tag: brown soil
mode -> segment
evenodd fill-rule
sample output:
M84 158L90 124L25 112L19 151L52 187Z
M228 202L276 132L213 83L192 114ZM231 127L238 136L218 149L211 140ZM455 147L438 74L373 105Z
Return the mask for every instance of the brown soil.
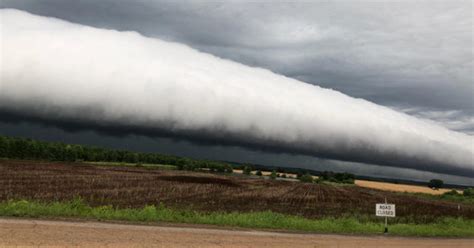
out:
M227 176L204 173L150 169L137 167L124 167L98 166L76 163L61 163L0 160L0 201L11 199L29 199L45 201L69 200L77 196L81 197L89 204L94 206L103 205L112 205L120 207L142 207L146 205L163 203L168 206L180 208L189 208L201 211L271 211L313 218L317 217L362 214L373 216L375 211L375 203L383 202L386 196L390 203L397 203L397 217L394 222L408 219L417 222L429 222L441 216L461 216L470 219L474 219L474 204L461 204L458 211L458 204L453 202L440 201L355 186L339 186L312 184L265 179L254 179L241 176Z
M378 236L354 236L280 233L256 231L203 229L187 227L140 226L136 225L111 224L92 222L34 221L30 220L0 219L0 247L17 247L21 246L38 247L157 247L176 248L180 247L197 248L212 247L243 248L256 247L281 248L285 247L300 248L305 247L309 248L336 247L340 248L349 247L388 247L392 248L399 247L435 248L448 247L470 248L474 247L474 239L407 238Z
M421 193L436 195L440 195L453 190L452 188L432 189L426 186L410 185L404 184L400 184L384 182L380 182L364 180L355 180L355 185L362 187L382 190L387 191L398 192ZM290 173L285 173L287 179L290 180L290 179L297 180L297 175ZM271 172L269 171L262 171L263 176L270 176ZM234 170L234 173L243 174L243 170ZM317 176L313 176L314 180L318 178ZM461 194L462 194L462 191L456 190ZM251 172L254 176L255 171Z

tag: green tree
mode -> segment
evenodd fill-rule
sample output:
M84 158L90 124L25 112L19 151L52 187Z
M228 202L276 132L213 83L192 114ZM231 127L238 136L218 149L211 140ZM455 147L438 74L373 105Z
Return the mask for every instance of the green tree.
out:
M468 197L474 197L474 188L466 188L468 189L464 189L463 192L463 196Z
M233 167L230 165L226 164L225 167L225 173L227 173L232 174L233 172Z
M438 179L433 179L429 181L428 185L429 187L434 189L438 189L443 187L444 183L442 180Z
M355 175L350 173L345 172L343 173L337 173L330 171L325 171L321 173L320 173L319 177L316 182L328 181L330 182L341 183L350 184L354 184L355 179Z
M258 176L262 176L263 175L261 171L262 170L257 170L256 175Z
M307 183L311 183L313 182L313 178L311 174L307 173L305 173L305 174L299 177L299 180L302 182Z
M276 169L275 171L274 169L271 173L270 178L272 179L276 179L277 175Z
M137 154L132 152L128 152L125 157L125 162L130 163L135 163L139 162L138 160L138 156ZM100 153L99 153L97 154L102 154ZM98 160L100 160L99 158Z
M247 175L251 175L252 169L250 166L245 166L243 169L243 174Z
M0 157L5 157L5 158L9 156L8 149L9 151L8 142L9 141L7 137L0 136Z

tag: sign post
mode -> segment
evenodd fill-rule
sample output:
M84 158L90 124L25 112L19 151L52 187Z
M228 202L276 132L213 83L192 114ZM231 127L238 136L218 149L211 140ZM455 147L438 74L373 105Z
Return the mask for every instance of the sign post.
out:
M385 202L384 204L380 203L381 204L376 204L376 216L385 217L385 226L384 233L388 233L388 222L387 218L390 217L395 217L396 215L395 208L395 204L387 204L387 200L385 197Z

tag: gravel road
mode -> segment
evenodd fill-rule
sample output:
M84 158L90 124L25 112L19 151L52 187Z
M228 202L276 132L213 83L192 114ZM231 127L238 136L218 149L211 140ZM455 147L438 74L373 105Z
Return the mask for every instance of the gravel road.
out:
M34 247L164 247L168 248L187 247L195 248L208 247L223 247L242 248L246 247L273 248L288 247L295 248L306 247L310 248L335 247L339 248L348 247L411 247L415 248L432 247L459 247L474 248L474 239L411 238L395 237L306 234L285 233L245 230L213 229L196 226L153 226L105 223L97 222L81 222L11 219L0 219L0 247L23 247L27 246Z

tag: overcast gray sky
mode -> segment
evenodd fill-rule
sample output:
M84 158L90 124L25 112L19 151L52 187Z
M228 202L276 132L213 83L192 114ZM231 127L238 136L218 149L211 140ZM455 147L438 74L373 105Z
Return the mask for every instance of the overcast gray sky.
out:
M22 9L37 14L56 17L78 23L104 28L137 31L146 36L184 43L194 48L249 65L262 67L310 83L338 90L352 96L362 98L418 116L435 120L452 129L472 134L474 130L474 103L472 21L472 1L322 1L283 3L260 1L223 3L211 1L183 1L179 3L158 1L76 0L3 0L1 6Z
M430 119L450 129L472 135L474 131L474 107L472 1L323 1L284 3L249 2L235 1L231 3L186 1L179 2L144 1L82 0L77 1L53 0L2 0L0 7L21 9L35 14L54 17L94 27L126 31L135 31L145 36L187 44L193 48L251 66L262 67L305 82L340 91L352 97L361 98L419 117ZM267 155L233 148L211 147L204 148L193 144L186 144L188 152L180 155L208 154L208 158L242 158L246 161L276 163ZM280 155L284 163L328 164L334 167L334 163L317 159L311 162L309 157L302 158ZM359 169L362 165L343 165L341 170L353 170L368 174L376 168ZM18 134L23 133L10 126L4 126L9 133ZM175 143L175 153L184 146ZM101 138L93 137L85 143L91 143ZM391 175L393 169L387 169L385 175ZM403 176L411 174L403 170ZM418 175L412 177L418 179L423 176ZM70 136L72 141L78 137ZM71 134L63 133L64 137Z

